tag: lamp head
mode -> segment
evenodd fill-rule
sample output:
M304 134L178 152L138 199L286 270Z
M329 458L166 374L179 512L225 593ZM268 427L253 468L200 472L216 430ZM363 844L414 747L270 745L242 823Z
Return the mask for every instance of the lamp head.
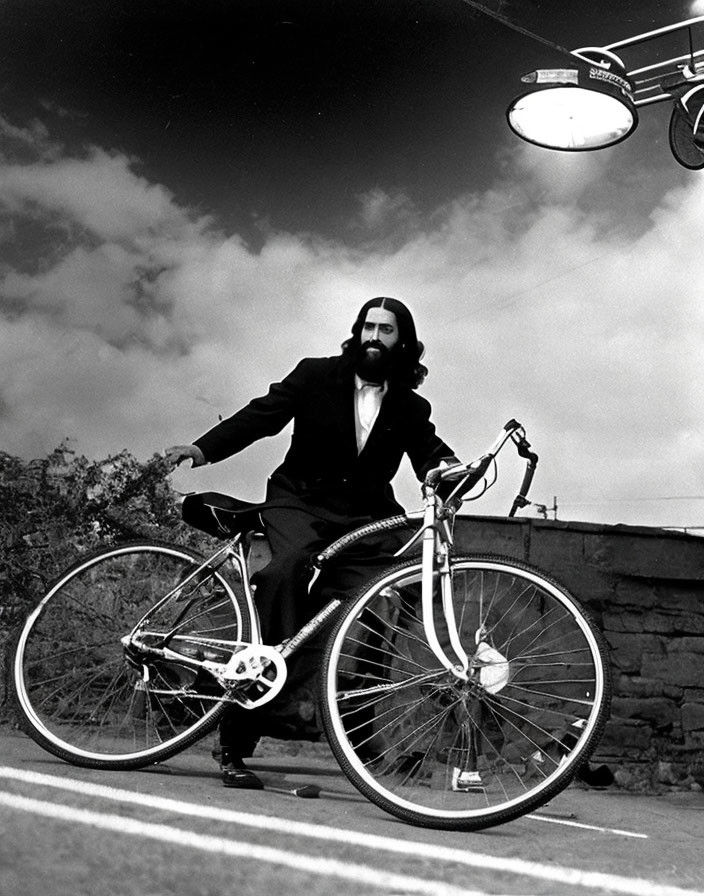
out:
M521 81L528 86L525 92L513 101L507 111L508 125L522 139L545 148L574 152L598 149L613 145L627 138L637 128L638 118L633 98L633 87L620 60L608 51L582 50L568 68L539 70L524 76Z

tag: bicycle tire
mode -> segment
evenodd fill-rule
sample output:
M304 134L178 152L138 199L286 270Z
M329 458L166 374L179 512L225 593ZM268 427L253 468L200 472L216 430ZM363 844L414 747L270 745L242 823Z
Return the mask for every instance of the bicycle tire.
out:
M596 747L610 712L611 686L608 653L604 638L575 598L551 577L522 561L491 555L468 555L452 558L453 605L461 642L471 660L469 681L462 681L442 665L430 648L420 618L421 562L412 559L394 566L375 578L344 608L327 642L321 678L321 713L326 736L343 771L362 794L391 815L418 826L470 831L504 823L537 809L566 787ZM433 602L439 643L449 652L449 636L438 599Z
M13 671L14 694L26 733L47 751L76 766L106 769L133 769L159 762L190 746L214 727L227 705L222 699L223 690L212 676L176 662L150 658L140 667L133 655L129 663L122 641L158 601L181 583L204 562L202 557L191 549L148 539L96 551L75 562L57 579L27 619L17 639ZM238 577L207 568L148 618L152 638L169 631L168 646L187 655L226 661L233 654L232 642L249 640L252 624Z

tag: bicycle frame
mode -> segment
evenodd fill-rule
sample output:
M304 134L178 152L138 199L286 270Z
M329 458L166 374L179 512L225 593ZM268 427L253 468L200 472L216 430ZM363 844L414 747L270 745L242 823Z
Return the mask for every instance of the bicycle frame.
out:
M249 579L247 552L242 536L238 534L207 559L147 612L123 641L126 647L130 644L170 660L209 671L226 687L226 696L250 708L266 703L280 691L285 679L285 660L321 628L343 603L344 596L333 598L289 640L274 647L262 643L261 629ZM422 524L395 556L401 556L420 540L421 544L422 582L422 619L428 643L441 665L461 680L468 680L473 673L468 655L462 645L454 612L451 569L454 520L464 496L482 480L497 455L510 439L515 443L519 454L528 461L521 488L508 516L529 502L526 498L538 459L525 438L525 429L516 421L511 419L505 426L489 450L470 464L442 465L429 471L423 485L423 510L374 522L359 528L337 540L314 559L315 572L308 589L313 586L323 564L353 544L373 533L407 526L410 521L420 519ZM165 645L175 631L163 634L163 646L145 645L138 637L151 616L205 571L216 570L229 561L234 566L242 582L252 635L226 664L187 657ZM441 604L453 655L449 655L439 641L432 612L435 599L434 582L439 575ZM266 683L266 693L254 699L242 698L231 692L239 682L254 682ZM278 671L276 687L262 679L266 666L272 663ZM440 483L457 481L457 485L444 500L437 494Z

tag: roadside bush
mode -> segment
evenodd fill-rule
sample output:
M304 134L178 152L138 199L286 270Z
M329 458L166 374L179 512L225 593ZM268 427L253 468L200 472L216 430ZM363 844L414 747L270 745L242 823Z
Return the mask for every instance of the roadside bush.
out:
M0 720L7 715L7 677L10 671L9 647L15 630L58 574L82 552L121 541L150 536L199 548L204 538L181 522L175 495L167 479L168 468L158 454L142 464L126 451L96 462L76 454L65 442L45 458L27 462L0 451Z

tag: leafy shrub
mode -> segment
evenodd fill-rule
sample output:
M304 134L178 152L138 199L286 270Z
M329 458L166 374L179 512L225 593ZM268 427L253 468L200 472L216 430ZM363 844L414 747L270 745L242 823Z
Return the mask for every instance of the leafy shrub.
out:
M143 537L151 537L201 548L205 537L181 523L175 495L167 479L168 468L159 454L142 464L126 451L96 462L76 454L65 442L45 458L27 462L0 451L0 711L6 702L7 690L6 683L10 665L9 648L14 632L52 582L80 553L117 542Z

